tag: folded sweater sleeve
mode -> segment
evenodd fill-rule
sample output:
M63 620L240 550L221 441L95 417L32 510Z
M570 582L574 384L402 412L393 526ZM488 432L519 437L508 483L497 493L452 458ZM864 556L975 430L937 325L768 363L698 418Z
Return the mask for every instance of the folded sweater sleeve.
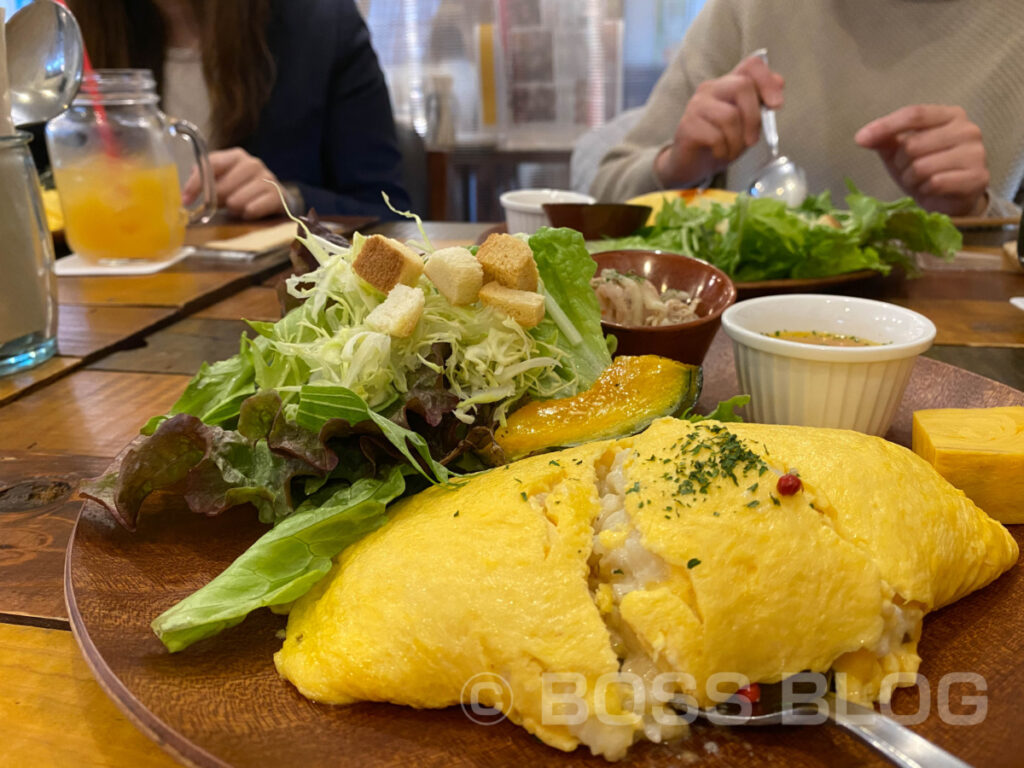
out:
M1020 217L1022 214L1022 209L1012 201L994 194L990 188L987 208L983 215L987 217L996 218L1003 218Z
M663 187L654 171L654 161L664 147L670 146L678 123L688 102L701 82L727 74L749 51L743 51L742 27L739 23L736 5L744 0L709 0L692 24L685 36L679 51L656 84L639 121L620 144L612 148L603 158L590 191L602 201L619 201Z

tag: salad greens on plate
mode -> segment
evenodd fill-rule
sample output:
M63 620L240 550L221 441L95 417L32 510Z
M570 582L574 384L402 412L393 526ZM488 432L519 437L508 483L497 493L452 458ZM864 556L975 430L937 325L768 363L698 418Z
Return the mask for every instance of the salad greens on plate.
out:
M503 461L492 434L514 407L527 400L571 396L588 388L612 360L601 329L599 304L589 284L596 268L579 233L545 227L529 238L547 311L543 322L528 330L496 308L480 304L453 306L426 277L416 284L424 295L423 311L410 336L398 337L374 330L365 320L387 296L357 276L352 265L366 239L357 234L350 245L305 224L298 240L318 264L314 270L287 280L289 298L301 302L278 322L249 322L256 337L243 336L237 356L202 367L169 412L149 420L138 437L118 456L106 474L82 487L82 493L104 505L120 523L134 530L145 498L161 489L179 493L192 511L211 516L238 504L251 503L271 529L214 581L158 618L153 627L170 650L177 650L242 620L254 608L291 602L326 573L332 557L386 520L386 505L412 486L458 482L458 476Z
M740 195L730 207L716 203L687 205L683 199L667 201L653 224L628 237L591 242L591 251L633 248L658 249L675 252L709 261L739 283L788 278L819 278L868 269L886 274L897 264L913 275L918 270L912 256L919 251L950 260L961 247L963 238L947 216L923 210L909 197L887 203L862 193L849 181L845 210L834 208L829 191L807 198L799 208L790 208L778 200Z

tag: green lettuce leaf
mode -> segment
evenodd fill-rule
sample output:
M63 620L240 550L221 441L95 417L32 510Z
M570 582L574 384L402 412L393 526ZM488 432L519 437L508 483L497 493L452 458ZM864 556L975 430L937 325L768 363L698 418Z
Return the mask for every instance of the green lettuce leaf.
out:
M238 416L241 403L256 391L255 374L250 340L243 335L240 344L240 351L237 355L211 365L204 362L181 396L172 406L168 413L151 418L141 430L142 434L151 435L162 422L176 415L184 413L191 414L207 424L219 426L231 426Z
M588 389L611 362L611 356L601 328L600 307L590 282L596 271L596 264L591 257L581 234L572 229L541 227L529 240L542 282L541 290L545 297L546 317L531 333L535 338L558 348L564 355L560 374L570 385L567 395Z
M78 492L106 507L118 522L134 531L143 502L153 492L166 489L180 491L191 511L206 515L216 515L235 505L251 503L257 508L261 522L272 523L292 513L291 483L298 477L324 475L333 467L293 452L275 451L264 438L252 439L239 432L205 424L190 414L179 414L161 423L151 436L140 436L122 451L103 475L82 485Z
M297 425L313 433L319 433L334 420L341 420L353 426L370 421L406 460L415 469L432 482L446 482L449 478L449 471L432 457L426 439L418 433L401 426L373 410L354 392L340 385L328 384L309 384L301 387L296 418Z
M703 259L722 269L734 280L748 282L785 278L817 278L870 269L886 274L897 264L913 276L917 271L914 254L922 251L949 261L962 246L962 236L946 215L925 212L909 197L887 203L862 193L848 181L847 210L835 209L828 191L807 198L801 206L792 210L779 201L740 194L733 205L687 205L683 199L667 201L652 227L646 227L628 238L601 241L590 246L594 252L619 248L657 248Z
M723 422L741 422L745 420L734 411L748 404L751 399L749 395L742 394L719 402L713 411L706 415L691 413L691 409L687 409L680 418L696 423L705 420L715 420Z
M386 506L405 490L405 481L401 469L392 466L382 477L360 479L323 499L315 497L305 503L290 517L265 534L211 582L163 613L152 622L152 628L169 651L175 652L237 624L255 609L288 603L301 597L330 571L333 557L381 525L387 520Z

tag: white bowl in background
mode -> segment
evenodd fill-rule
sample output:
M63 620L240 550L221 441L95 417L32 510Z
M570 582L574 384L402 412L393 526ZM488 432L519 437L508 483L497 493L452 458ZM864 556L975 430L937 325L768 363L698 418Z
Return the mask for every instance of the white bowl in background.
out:
M751 396L750 413L756 422L851 429L880 436L888 430L906 387L916 358L932 345L936 331L934 324L921 314L886 302L852 297L811 294L792 294L755 298L735 304L722 314L722 327L733 342L737 370L741 391ZM815 331L851 335L880 343L876 346L845 347L813 345L764 335L778 331Z
M539 228L549 224L547 216L542 207L546 203L596 203L595 197L568 190L546 189L524 189L505 192L499 198L505 212L507 228L510 233L523 233L532 234Z

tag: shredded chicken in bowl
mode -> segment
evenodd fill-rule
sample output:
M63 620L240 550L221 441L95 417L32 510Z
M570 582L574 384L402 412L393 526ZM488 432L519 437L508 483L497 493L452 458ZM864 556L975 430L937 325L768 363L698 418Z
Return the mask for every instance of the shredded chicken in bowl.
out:
M612 269L605 269L590 281L600 303L602 320L625 326L664 326L690 322L698 319L697 308L701 300L683 290L668 289L660 293L650 281L632 272L622 273Z

